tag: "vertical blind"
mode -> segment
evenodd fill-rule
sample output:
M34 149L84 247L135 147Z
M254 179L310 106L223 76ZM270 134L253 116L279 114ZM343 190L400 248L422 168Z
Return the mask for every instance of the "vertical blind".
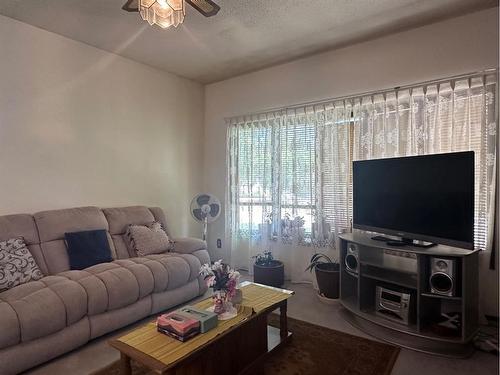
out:
M475 248L480 249L491 249L493 236L496 157L497 115L496 108L496 74L478 74L455 80L445 80L356 97L253 115L228 119L227 146L227 170L228 176L226 214L226 233L230 236L234 252L246 260L265 235L278 241L289 234L286 223L294 222L295 234L301 244L317 246L332 246L337 233L349 227L352 214L352 160L428 154L471 150L475 152Z

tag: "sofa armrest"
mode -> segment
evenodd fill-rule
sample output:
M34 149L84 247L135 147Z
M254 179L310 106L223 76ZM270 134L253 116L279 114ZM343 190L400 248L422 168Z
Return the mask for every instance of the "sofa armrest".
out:
M207 245L205 241L197 238L187 237L183 237L181 238L174 238L173 241L174 242L172 251L178 253L186 254L190 254L199 250L207 250Z

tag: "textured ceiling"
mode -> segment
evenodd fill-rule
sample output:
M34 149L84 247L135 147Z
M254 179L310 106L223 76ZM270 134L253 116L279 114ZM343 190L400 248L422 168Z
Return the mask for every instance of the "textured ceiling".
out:
M213 82L307 55L393 32L414 27L477 10L498 5L498 0L266 0L216 0L222 10L214 17L206 18L188 6L184 24L178 28L165 30L147 25L137 13L127 13L120 9L125 0L0 0L0 14L4 15L102 49L204 83Z

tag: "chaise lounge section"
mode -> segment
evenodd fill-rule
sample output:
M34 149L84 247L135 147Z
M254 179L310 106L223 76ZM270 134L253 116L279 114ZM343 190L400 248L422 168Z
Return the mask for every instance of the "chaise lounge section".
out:
M173 250L167 253L139 257L127 247L124 237L128 224L146 225L154 221L159 221L168 232L165 216L161 209L141 206L101 209L94 207L84 207L40 212L33 215L24 214L0 216L0 241L22 236L44 276L40 281L32 281L0 293L0 375L16 374L81 346L93 339L139 320L187 301L205 293L206 285L198 274L201 265L210 261L205 242L195 238L184 238L174 239ZM105 229L113 258L112 262L98 264L83 270L70 270L69 261L64 235L68 232L92 230Z

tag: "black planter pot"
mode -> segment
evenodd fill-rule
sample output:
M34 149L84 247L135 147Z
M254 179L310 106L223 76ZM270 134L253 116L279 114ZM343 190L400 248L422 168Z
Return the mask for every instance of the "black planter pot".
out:
M339 281L340 269L339 264L335 263L320 263L315 266L315 270L316 278L320 294L326 297L331 299L335 299L339 298Z
M282 262L274 259L270 265L260 265L254 264L253 271L254 269L254 282L275 287L281 287L284 283L284 266Z

